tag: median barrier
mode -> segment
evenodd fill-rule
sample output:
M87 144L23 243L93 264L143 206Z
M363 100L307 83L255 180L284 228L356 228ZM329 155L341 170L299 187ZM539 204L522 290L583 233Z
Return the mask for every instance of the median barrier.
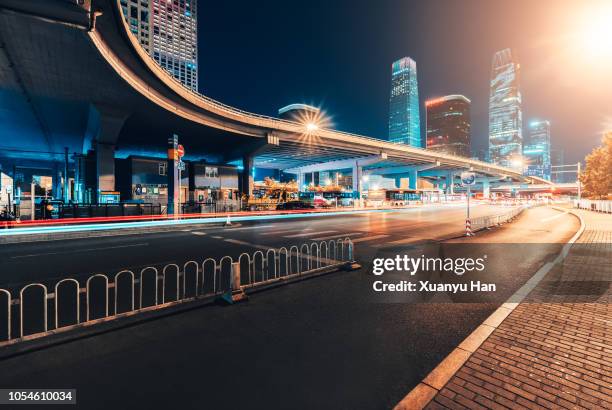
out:
M306 243L293 246L241 254L236 259L225 255L221 259L207 258L201 262L190 260L181 265L173 263L162 266L146 266L136 274L131 270L123 269L114 274L96 273L84 279L66 278L50 283L30 283L15 289L0 289L0 347L91 326L120 318L204 299L213 299L229 291L234 300L247 292L347 268L354 265L354 245L350 238Z

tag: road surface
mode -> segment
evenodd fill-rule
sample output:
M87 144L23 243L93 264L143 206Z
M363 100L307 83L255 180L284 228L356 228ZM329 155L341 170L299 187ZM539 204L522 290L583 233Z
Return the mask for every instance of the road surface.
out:
M12 254L3 249L3 273L15 281L43 275L76 274L95 263L97 271L153 262L240 252L251 245L280 246L317 238L351 234L356 241L357 258L365 268L351 272L341 272L258 293L245 303L228 307L214 306L194 310L4 360L0 374L0 387L77 388L78 408L99 409L141 407L145 408L280 409L378 409L391 408L502 302L494 299L483 303L449 303L445 298L403 303L378 303L371 301L371 259L396 254L421 242L462 231L463 209L447 208L290 221L229 229L216 229L95 239L76 244L47 244L18 245ZM574 217L542 206L526 212L513 223L475 237L479 243L530 243L518 252L499 252L488 257L493 260L504 258L496 267L496 281L510 291L518 289L579 227ZM486 206L476 208L477 213L496 212ZM134 245L140 243L147 245L110 249L110 245Z

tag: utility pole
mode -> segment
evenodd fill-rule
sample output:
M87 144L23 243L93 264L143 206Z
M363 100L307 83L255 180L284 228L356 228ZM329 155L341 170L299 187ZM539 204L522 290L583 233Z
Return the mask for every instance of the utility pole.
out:
M69 197L69 189L68 174L69 148L65 146L64 151L64 177L62 187L63 199L64 203L68 203Z
M32 178L31 183L31 220L35 220L35 183L36 185L34 178Z

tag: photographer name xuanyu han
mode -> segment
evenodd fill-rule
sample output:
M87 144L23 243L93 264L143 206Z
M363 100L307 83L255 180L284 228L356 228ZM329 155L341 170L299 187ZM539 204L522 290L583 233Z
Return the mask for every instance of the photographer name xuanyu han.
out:
M373 274L378 276L388 271L394 271L405 272L413 276L418 272L451 272L459 276L467 272L482 272L485 268L486 254L481 258L442 258L438 257L430 258L423 256L417 258L398 255L394 258L377 258L373 260ZM373 291L378 292L450 292L454 293L463 292L496 292L496 285L492 283L484 283L480 281L471 281L467 283L433 283L424 279L417 283L404 280L393 283L385 283L381 280L373 281Z

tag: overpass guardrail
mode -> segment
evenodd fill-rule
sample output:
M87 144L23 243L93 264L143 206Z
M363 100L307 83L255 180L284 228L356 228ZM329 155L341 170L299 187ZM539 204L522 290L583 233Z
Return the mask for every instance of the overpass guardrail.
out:
M124 269L113 274L99 273L92 274L85 278L69 277L59 280L30 283L11 289L0 289L0 348L6 346L63 332L70 331L149 311L159 310L190 302L212 300L238 291L243 292L338 269L354 262L354 246L350 238L344 238L303 244L241 254L236 259L226 255L219 259L190 260L181 265L173 263L162 266L148 266L138 270Z
M605 213L612 213L612 200L594 200L582 199L580 200L574 200L574 206L575 208L588 210Z

